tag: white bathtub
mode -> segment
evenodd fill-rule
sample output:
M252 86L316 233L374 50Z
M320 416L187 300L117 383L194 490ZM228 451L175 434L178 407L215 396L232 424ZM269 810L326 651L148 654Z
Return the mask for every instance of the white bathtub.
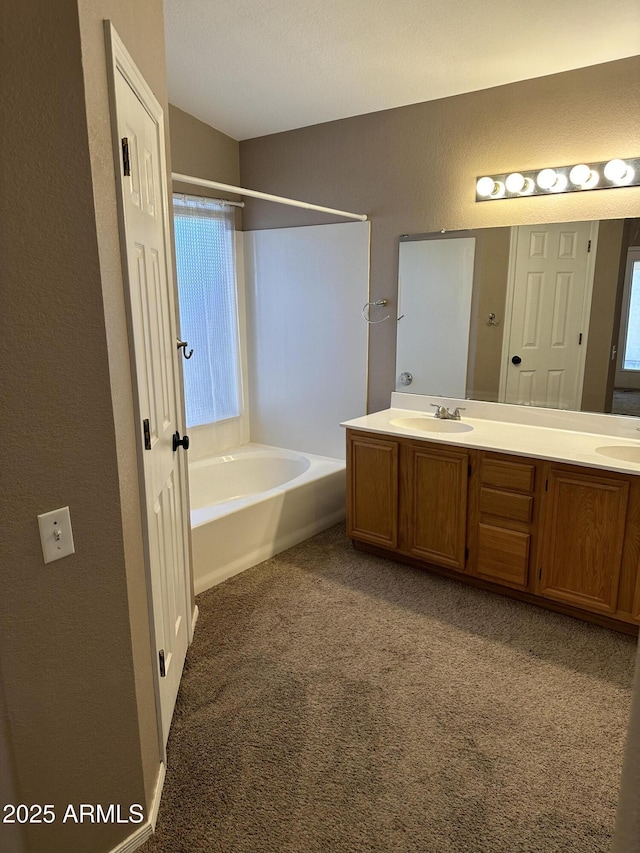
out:
M189 464L194 582L196 594L292 546L338 522L345 517L345 461L261 445L253 444L228 451L222 455L198 460Z

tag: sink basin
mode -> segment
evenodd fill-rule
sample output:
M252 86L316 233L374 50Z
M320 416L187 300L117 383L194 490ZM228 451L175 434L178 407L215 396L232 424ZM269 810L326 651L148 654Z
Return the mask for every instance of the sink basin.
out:
M610 458L636 463L640 463L640 445L632 445L602 446L596 448L596 452Z
M438 419L434 417L401 417L390 421L391 425L400 427L411 430L435 433L458 433L467 432L473 430L473 426L465 422L456 420Z

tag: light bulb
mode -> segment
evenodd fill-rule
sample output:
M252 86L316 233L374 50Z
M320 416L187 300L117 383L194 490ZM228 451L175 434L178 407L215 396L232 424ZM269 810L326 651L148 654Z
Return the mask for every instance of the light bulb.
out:
M568 179L566 175L557 173L556 176L556 180L552 187L550 188L551 192L562 192L567 188L568 184Z
M577 164L571 170L569 176L571 183L577 186L583 186L588 182L591 177L591 170L587 164Z
M492 177L481 177L477 182L476 189L477 194L482 197L489 197L496 191L496 183Z
M505 185L508 192L515 193L520 193L525 186L525 177L520 173L512 173L506 178Z
M634 170L624 161L620 159L614 159L606 163L604 170L605 177L610 181L619 185L629 184L633 179L634 175Z
M578 187L582 190L591 190L598 185L600 178L600 173L583 163L580 163L569 172L569 179L574 186Z
M541 170L537 177L537 184L541 189L550 190L556 182L558 176L555 170L550 168Z

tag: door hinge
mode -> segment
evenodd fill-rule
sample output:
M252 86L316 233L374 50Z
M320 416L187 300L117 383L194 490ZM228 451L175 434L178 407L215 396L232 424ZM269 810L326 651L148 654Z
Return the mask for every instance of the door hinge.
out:
M144 419L143 422L144 444L145 450L151 450L151 445L150 424L149 419Z
M468 477L471 477L472 473L472 467L470 463L468 466Z
M545 482L545 492L549 491L548 490L548 478Z
M465 547L465 561L468 560L469 556L469 551L468 547Z
M592 252L591 251L592 242L591 238L588 242L588 253Z
M164 650L159 650L159 661L160 677L166 677L165 654Z
M580 334L579 332L579 339L578 344L581 345L582 343L583 335L582 331Z
M122 148L123 170L123 176L130 176L131 174L130 166L129 143L128 138L124 137L121 141Z
M542 574L542 567L540 567L539 570L539 580L541 580Z

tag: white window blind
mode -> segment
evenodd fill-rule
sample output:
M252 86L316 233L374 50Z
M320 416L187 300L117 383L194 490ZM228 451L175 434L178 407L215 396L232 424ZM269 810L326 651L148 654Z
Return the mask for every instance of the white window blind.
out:
M183 369L187 426L197 426L241 416L241 404L235 257L234 209L209 199L174 194L174 215L179 306L182 336L194 350L192 358L184 362Z

